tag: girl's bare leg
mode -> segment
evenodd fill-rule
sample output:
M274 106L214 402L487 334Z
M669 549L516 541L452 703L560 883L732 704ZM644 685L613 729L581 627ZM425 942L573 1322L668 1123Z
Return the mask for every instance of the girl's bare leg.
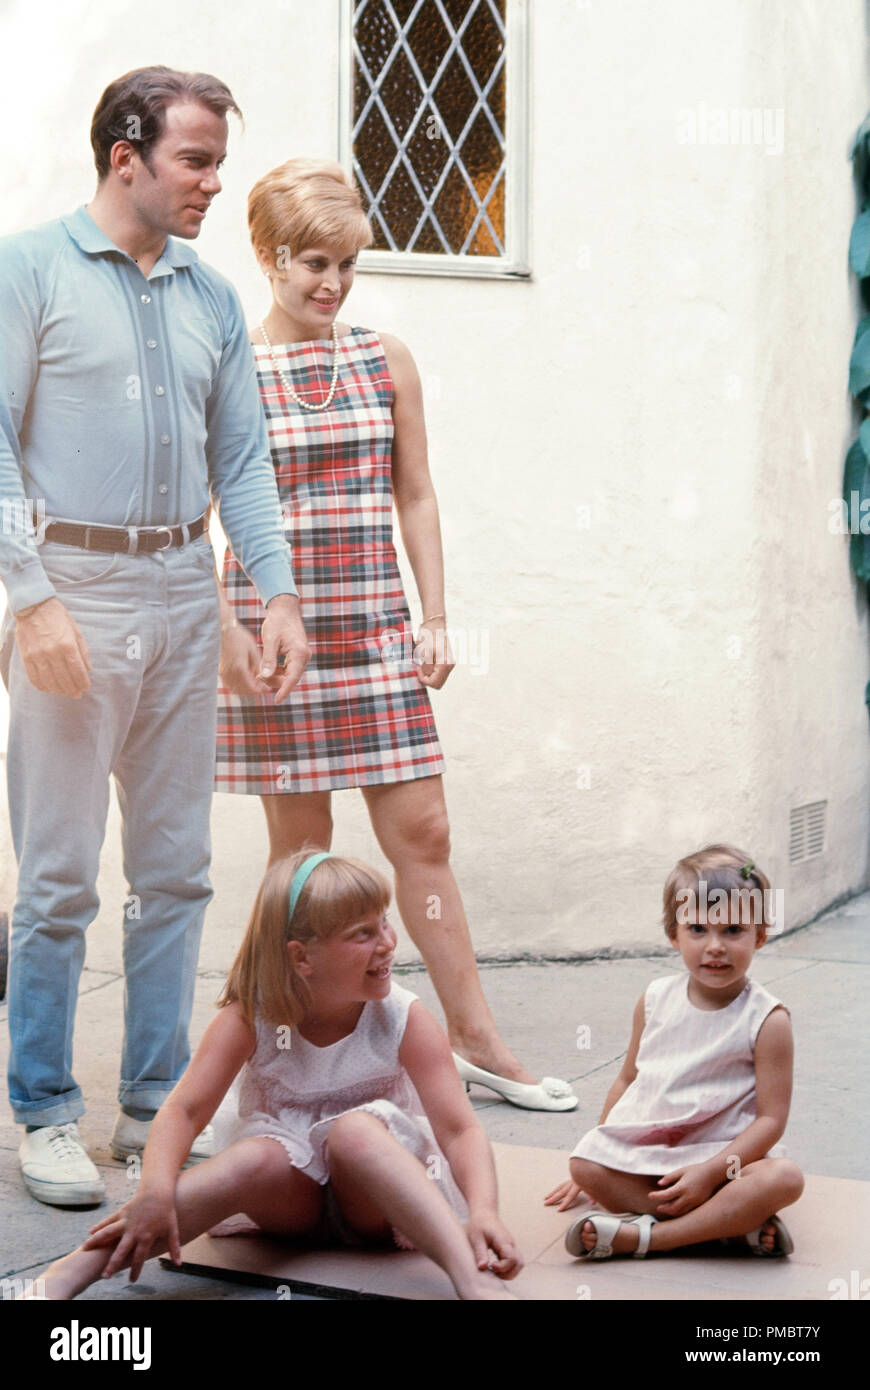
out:
M614 1170L588 1160L571 1157L569 1165L572 1178L597 1205L611 1212L656 1213L656 1204L648 1195L655 1187L657 1181L656 1177Z
M176 1188L176 1212L182 1245L227 1217L243 1211L266 1229L300 1234L315 1227L322 1207L322 1188L290 1165L286 1151L276 1141L248 1138L180 1174ZM42 1277L45 1295L51 1299L71 1299L100 1278L115 1249L114 1245L86 1250L79 1248L51 1264ZM166 1241L154 1243L149 1258L166 1253Z
M445 1013L451 1047L470 1062L503 1077L532 1085L537 1079L518 1060L501 1037L483 993L462 900L449 861L449 828L441 776L399 783L362 788L376 836L395 873L396 902L408 932L420 950Z
M307 842L327 851L331 845L333 826L331 811L331 794L327 792L302 794L286 793L261 797L266 818L270 844L269 865L296 852Z
M764 1228L770 1217L799 1198L804 1186L803 1175L791 1160L767 1158L745 1165L738 1178L725 1182L707 1201L684 1215L661 1219L651 1230L649 1250L664 1251L726 1237L743 1235L758 1228ZM657 1202L647 1194L655 1189L656 1179L632 1174L621 1173L584 1160L571 1158L571 1175L596 1202L610 1211L657 1212ZM627 1253L637 1248L638 1232L636 1226L624 1225L613 1238L612 1245L615 1253ZM762 1245L772 1249L775 1241L775 1229L769 1225L761 1234ZM595 1232L589 1224L584 1230L584 1244L590 1249L595 1243Z
M375 1115L357 1111L343 1115L331 1126L328 1143L331 1185L344 1215L353 1228L363 1235L385 1235L394 1226L448 1274L460 1299L495 1299L512 1297L502 1280L490 1272L479 1270L466 1234L434 1180L430 1179L419 1160L399 1143Z

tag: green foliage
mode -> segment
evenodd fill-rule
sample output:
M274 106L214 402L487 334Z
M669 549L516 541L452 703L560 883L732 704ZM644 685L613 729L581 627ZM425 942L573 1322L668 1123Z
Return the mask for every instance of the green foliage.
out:
M859 280L862 299L866 307L870 308L870 114L856 133L852 152L853 172L861 210L852 228L849 247L849 263ZM870 498L870 417L865 417L845 459L843 494L851 518L855 513L855 500L857 494L858 514L863 516L867 509L861 505ZM864 410L870 409L870 312L858 324L849 363L849 392ZM870 536L860 534L857 527L851 526L850 559L852 568L859 580L870 583ZM866 692L870 704L870 684Z

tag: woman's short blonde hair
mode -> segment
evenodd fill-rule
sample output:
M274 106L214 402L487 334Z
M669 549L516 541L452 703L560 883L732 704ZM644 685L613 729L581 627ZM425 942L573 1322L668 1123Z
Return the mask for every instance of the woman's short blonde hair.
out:
M663 892L663 923L666 934L672 940L676 939L678 924L697 920L695 913L716 911L720 921L753 923L759 945L766 938L767 927L773 924L771 916L771 886L768 878L745 851L727 844L711 844L681 859L668 877Z
M383 913L392 897L387 880L376 870L359 860L330 856L310 871L296 902L293 917L289 920L289 893L295 871L318 847L309 845L293 855L277 861L268 868L256 898L246 932L218 1001L219 1007L237 1001L249 1026L254 1027L257 1017L268 1023L296 1025L303 1019L311 1004L307 982L292 968L286 946L290 940L302 942L323 939L375 912Z
M286 248L291 258L312 247L338 247L356 252L374 241L372 229L363 209L359 193L339 164L333 161L298 158L287 161L260 178L250 191L248 199L248 221L252 245L273 265L278 264L281 248Z

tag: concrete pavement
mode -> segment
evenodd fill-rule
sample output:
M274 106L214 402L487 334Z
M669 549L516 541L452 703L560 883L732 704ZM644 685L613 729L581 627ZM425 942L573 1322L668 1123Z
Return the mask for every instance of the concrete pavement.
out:
M870 892L848 902L810 925L769 942L756 957L752 974L791 1007L797 1046L795 1095L785 1140L788 1152L807 1173L866 1181L870 1175L870 1113L866 1061L870 1031L867 1002L870 985ZM682 965L651 922L648 955L572 962L523 961L482 967L483 984L504 1034L532 1071L570 1078L580 1099L579 1110L564 1115L522 1111L475 1087L471 1093L482 1122L493 1141L570 1151L582 1131L594 1124L627 1044L633 1005L649 981ZM123 998L118 920L124 890L115 849L108 848L102 881L104 909L92 927L77 1016L75 1070L89 1105L80 1129L107 1183L109 1203L99 1214L127 1199L130 1189L126 1169L111 1159L107 1145L114 1121ZM39 1204L26 1193L18 1176L17 1149L21 1134L4 1100L0 1122L0 1211L2 1215L1 1279L34 1277L47 1262L74 1247L97 1218L95 1210L60 1210ZM215 852L215 900L209 912L200 960L193 1028L195 1043L212 1015L213 1002L242 932L261 864L249 854L249 882L241 881ZM173 1274L152 1261L138 1286L130 1286L123 1275L92 1291L89 1297L109 1300L274 1299L274 1291ZM431 984L407 947L397 978L440 1014ZM248 844L264 854L261 813L252 798L233 801L247 819ZM230 832L225 799L217 799L216 852ZM0 1007L0 1058L4 1071L8 1045L5 1004ZM109 831L110 847L117 830L115 811ZM363 840L366 831L360 819L354 839ZM364 842L346 851L367 854Z

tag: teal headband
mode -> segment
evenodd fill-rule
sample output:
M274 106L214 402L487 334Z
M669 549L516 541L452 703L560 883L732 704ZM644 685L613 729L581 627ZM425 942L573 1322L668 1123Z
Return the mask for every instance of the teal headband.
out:
M295 872L292 879L289 892L288 926L291 921L301 892L311 873L323 860L333 857L329 852L318 852L307 857L299 866Z

